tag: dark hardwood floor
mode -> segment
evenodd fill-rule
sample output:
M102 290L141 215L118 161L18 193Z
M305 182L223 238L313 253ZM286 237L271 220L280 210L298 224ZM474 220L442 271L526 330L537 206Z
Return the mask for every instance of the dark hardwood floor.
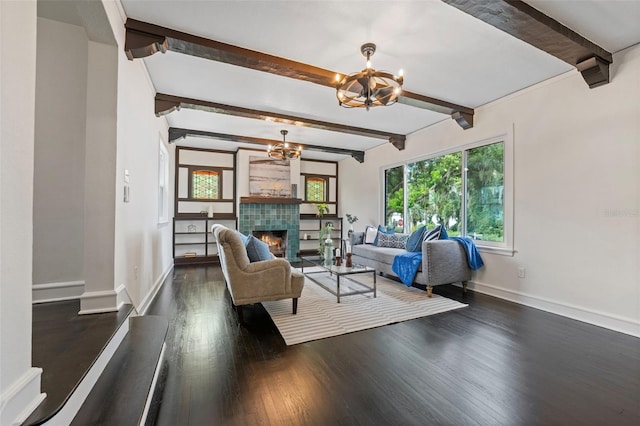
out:
M178 266L167 280L147 314L165 316L170 323L167 339L168 374L157 425L346 424L425 425L429 424L532 425L640 425L640 339L472 292L463 297L458 287L438 286L434 292L471 304L468 308L333 338L287 347L261 304L245 308L245 326L238 325L219 267L211 266Z

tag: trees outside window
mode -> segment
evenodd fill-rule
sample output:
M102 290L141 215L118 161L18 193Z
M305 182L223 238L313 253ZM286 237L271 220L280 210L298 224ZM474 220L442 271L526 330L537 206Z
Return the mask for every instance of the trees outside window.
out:
M500 142L467 150L466 180L467 184L467 235L475 239L500 242L504 241L504 144Z
M399 223L404 213L404 166L399 166L385 170L385 223L388 228L402 228L403 224Z
M501 141L410 163L385 170L384 177L385 220L388 227L394 227L407 232L411 232L421 225L432 227L438 224L444 225L450 236L468 236L474 239L495 242L504 242L505 203L504 194L504 173L505 167L504 142Z

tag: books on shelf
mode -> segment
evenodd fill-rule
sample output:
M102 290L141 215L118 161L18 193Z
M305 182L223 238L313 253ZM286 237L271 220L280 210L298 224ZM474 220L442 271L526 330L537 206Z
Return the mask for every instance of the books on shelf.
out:
M195 252L187 252L182 256L187 257L196 257L197 255L197 253Z

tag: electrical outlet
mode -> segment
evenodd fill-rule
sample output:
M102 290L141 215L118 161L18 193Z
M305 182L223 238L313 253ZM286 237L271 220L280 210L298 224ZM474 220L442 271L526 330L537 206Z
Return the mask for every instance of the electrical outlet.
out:
M518 277L521 278L525 278L526 274L526 271L524 267L519 267L518 270Z
M139 273L138 266L134 266L134 279L137 280L138 280L139 276Z

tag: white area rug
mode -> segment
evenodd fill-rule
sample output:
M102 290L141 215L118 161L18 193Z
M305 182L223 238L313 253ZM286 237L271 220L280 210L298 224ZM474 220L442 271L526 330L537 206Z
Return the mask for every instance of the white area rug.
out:
M401 283L377 276L377 297L373 299L373 294L353 295L340 298L342 303L338 303L335 296L306 277L302 294L299 299L297 316L292 314L292 307L290 299L262 303L272 318L288 346L314 340L345 334L440 313L469 306L435 294L429 299L425 291L407 287ZM354 277L359 281L371 285L373 281L372 274L359 274ZM312 270L312 268L305 268L305 272Z

